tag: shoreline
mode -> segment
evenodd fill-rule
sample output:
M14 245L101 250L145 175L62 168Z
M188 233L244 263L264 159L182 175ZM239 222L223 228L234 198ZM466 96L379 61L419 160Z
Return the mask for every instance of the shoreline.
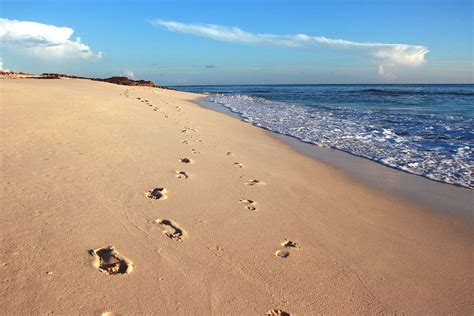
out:
M473 113L469 109L473 86L434 86L405 88L401 86L390 87L356 86L324 86L318 85L278 87L269 85L255 86L236 86L196 87L180 88L185 91L208 94L207 100L221 104L238 113L244 121L278 133L295 137L302 141L324 147L334 148L353 155L366 158L389 167L415 174L444 183L448 183L474 189L471 176L469 154L472 143L469 133Z
M360 183L340 170L299 152L262 129L197 105L198 94L144 87L129 87L78 79L60 80L6 79L0 81L2 99L0 125L2 164L0 199L3 217L0 227L0 312L7 314L99 314L107 312L119 314L263 314L274 309L294 314L473 314L472 242L474 238L472 228L458 216L437 212Z
M411 202L438 212L461 217L473 223L471 206L474 201L474 194L472 189L458 185L443 182L381 164L375 161L332 148L319 147L313 144L304 142L295 137L278 133L243 121L239 114L217 103L207 101L205 95L195 102L198 106L218 112L266 131L271 136L290 146L293 150L337 169L356 181L390 195L394 195Z

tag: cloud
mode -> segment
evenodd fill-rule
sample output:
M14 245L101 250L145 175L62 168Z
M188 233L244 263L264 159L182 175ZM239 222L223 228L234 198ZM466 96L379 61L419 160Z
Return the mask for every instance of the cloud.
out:
M394 73L392 71L386 70L384 66L383 65L379 65L377 68L377 74L385 80L388 81L392 81L396 79L396 77Z
M171 31L191 34L198 36L210 38L218 41L235 42L246 44L266 44L290 47L304 47L309 48L332 47L343 49L347 49L358 50L366 53L381 61L396 64L414 66L418 66L424 63L426 54L430 51L427 47L419 45L397 44L356 42L340 39L332 39L321 36L313 36L302 34L290 35L256 34L244 31L237 27L232 27L210 24L192 24L156 19L150 22L153 26L163 27Z
M213 69L213 68L217 68L217 66L215 65L208 65L204 66L204 68Z
M134 79L135 75L134 77L134 72L130 70L126 69L123 69L122 72L123 75L130 79Z
M0 18L0 42L3 48L12 49L18 51L25 52L38 57L49 58L72 58L97 59L102 57L102 52L94 53L89 46L81 42L81 38L70 39L75 30L68 27L61 27L29 21L22 21Z
M0 58L0 71L5 72L10 72L10 70L5 68L4 67L4 63L2 58Z

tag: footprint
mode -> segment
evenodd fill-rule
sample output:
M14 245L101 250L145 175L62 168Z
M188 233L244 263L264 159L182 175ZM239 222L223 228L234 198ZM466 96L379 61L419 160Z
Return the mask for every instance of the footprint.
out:
M167 198L167 194L166 196L167 190L164 188L155 188L144 194L149 198L154 199L161 199L163 200Z
M94 258L93 265L102 272L110 275L117 274L129 274L133 270L134 266L133 262L127 258L121 255L117 252L113 246L99 248L94 250L90 250L89 253Z
M290 314L286 312L279 309L275 309L267 311L266 315L269 316L290 316Z
M226 151L226 156L228 156L232 155L232 152L228 151L227 153Z
M274 253L275 255L276 256L282 258L287 258L290 254L289 250L286 250L292 248L298 250L300 250L300 246L296 243L288 239L286 239L280 244L283 248L284 247L288 249L282 249L278 250Z
M178 227L178 225L170 220L162 219L156 219L155 222L163 228L163 234L164 234L169 238L176 241L181 241L185 234L185 233L182 229Z
M278 250L275 252L275 256L279 257L280 258L286 258L290 255L289 251L285 250Z
M252 180L247 180L249 181L245 182L245 185L250 186L258 185L262 185L266 183L263 182L255 179L250 179Z
M183 171L176 171L176 177L180 179L188 179L189 177L187 173Z
M192 163L192 160L188 158L181 158L178 160L182 163L187 163L185 164Z
M242 164L238 162L234 162L233 165L240 168L243 168L243 164Z
M189 143L187 140L184 140L180 143L186 144L190 144Z
M200 152L199 151L195 149L191 149L191 152L195 154L199 154Z
M256 203L255 201L247 199L242 199L240 200L239 201L239 202L245 205L246 205L246 209L253 211L257 210L256 209L255 205Z
M298 244L294 242L287 239L286 239L281 243L281 247L282 246L286 248L293 248L299 250L300 250L300 248Z

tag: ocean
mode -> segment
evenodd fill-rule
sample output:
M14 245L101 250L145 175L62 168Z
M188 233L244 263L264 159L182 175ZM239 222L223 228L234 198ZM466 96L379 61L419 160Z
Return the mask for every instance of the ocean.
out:
M178 90L208 94L207 101L213 102L225 107L236 113L246 122L279 133L297 138L301 141L319 146L326 146L375 161L384 165L428 178L434 180L470 188L474 188L473 167L474 133L474 85L226 85L224 86L177 86Z

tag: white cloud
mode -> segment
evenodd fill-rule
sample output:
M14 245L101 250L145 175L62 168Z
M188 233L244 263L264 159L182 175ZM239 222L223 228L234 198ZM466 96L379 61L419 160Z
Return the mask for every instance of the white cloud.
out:
M4 63L2 58L0 58L0 71L5 72L10 72L10 70L5 68L4 67Z
M126 69L123 69L122 72L123 75L130 79L134 79L134 72L130 70Z
M95 53L91 50L89 46L81 42L81 38L71 39L74 30L68 27L61 27L29 21L22 21L0 18L0 42L3 48L12 49L28 53L38 57L49 58L73 58L96 59L103 57L101 52Z
M387 81L392 81L396 79L396 78L395 74L391 71L390 70L386 70L384 66L383 65L379 65L377 68L377 75L378 75L382 78Z
M269 44L290 47L312 47L316 48L325 46L336 47L343 49L351 49L363 51L379 60L395 64L418 66L422 64L425 60L425 55L430 51L427 47L419 45L354 42L341 39L331 39L321 36L311 36L303 34L290 35L256 34L244 31L237 27L232 27L210 24L191 24L157 19L150 22L152 25L163 27L171 31L186 33L209 38L220 41L245 43L246 44Z

